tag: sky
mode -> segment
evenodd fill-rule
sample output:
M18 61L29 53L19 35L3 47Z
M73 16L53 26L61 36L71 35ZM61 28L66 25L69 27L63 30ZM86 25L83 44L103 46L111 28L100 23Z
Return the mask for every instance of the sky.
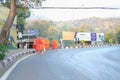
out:
M102 9L88 9L90 10L86 9L34 9L32 10L31 11L31 17L29 18L34 19L32 18L36 19L39 18L37 19L41 18L55 21L63 21L72 20L81 19L93 17L108 18L110 17L115 18L120 18L120 9L114 10ZM46 7L117 7L117 8L119 7L120 8L120 0L47 0L41 4L43 5L41 6Z

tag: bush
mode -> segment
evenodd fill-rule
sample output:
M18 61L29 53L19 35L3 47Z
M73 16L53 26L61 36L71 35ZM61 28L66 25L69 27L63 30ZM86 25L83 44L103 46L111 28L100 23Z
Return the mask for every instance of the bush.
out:
M0 43L0 61L4 59L5 55L5 51L6 53L8 51L8 47Z
M0 54L0 61L4 59L5 55L6 54Z
M118 43L120 43L120 31L118 31L116 35L117 37Z

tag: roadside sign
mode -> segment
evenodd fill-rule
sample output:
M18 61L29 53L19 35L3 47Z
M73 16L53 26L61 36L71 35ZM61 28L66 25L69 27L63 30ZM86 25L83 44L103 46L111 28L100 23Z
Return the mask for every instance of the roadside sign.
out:
M97 33L91 33L91 41L96 41L96 36L97 38L96 34Z
M77 34L75 36L76 41L81 41L82 40L87 41L91 41L91 38L90 33L82 32L77 32Z
M74 34L76 33L72 32L64 32L63 30L62 35L62 40L69 40L73 41L74 39Z
M39 34L39 30L28 30L28 34L32 34L37 35Z

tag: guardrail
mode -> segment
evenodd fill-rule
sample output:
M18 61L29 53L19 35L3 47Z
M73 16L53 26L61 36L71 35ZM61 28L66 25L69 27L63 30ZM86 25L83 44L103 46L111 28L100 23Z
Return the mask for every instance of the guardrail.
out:
M29 49L25 50L21 52L19 52L8 57L2 61L1 60L2 67L5 67L6 66L13 61L18 58L26 54L30 54L34 53L34 50L33 49L27 50Z
M100 45L91 45L81 46L83 45L79 46L65 46L62 48L66 49L79 48L88 48L101 47L108 47L112 46L110 47L116 46L120 46L120 44L115 44L109 45L111 44L104 44Z

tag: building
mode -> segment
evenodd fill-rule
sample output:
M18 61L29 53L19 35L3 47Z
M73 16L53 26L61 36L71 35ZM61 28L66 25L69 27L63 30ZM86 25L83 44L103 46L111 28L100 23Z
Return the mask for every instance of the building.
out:
M17 44L18 48L22 47L23 48L26 43L28 46L28 48L32 48L33 42L35 38L36 38L38 37L34 34L22 34L22 37L21 38L17 37Z

